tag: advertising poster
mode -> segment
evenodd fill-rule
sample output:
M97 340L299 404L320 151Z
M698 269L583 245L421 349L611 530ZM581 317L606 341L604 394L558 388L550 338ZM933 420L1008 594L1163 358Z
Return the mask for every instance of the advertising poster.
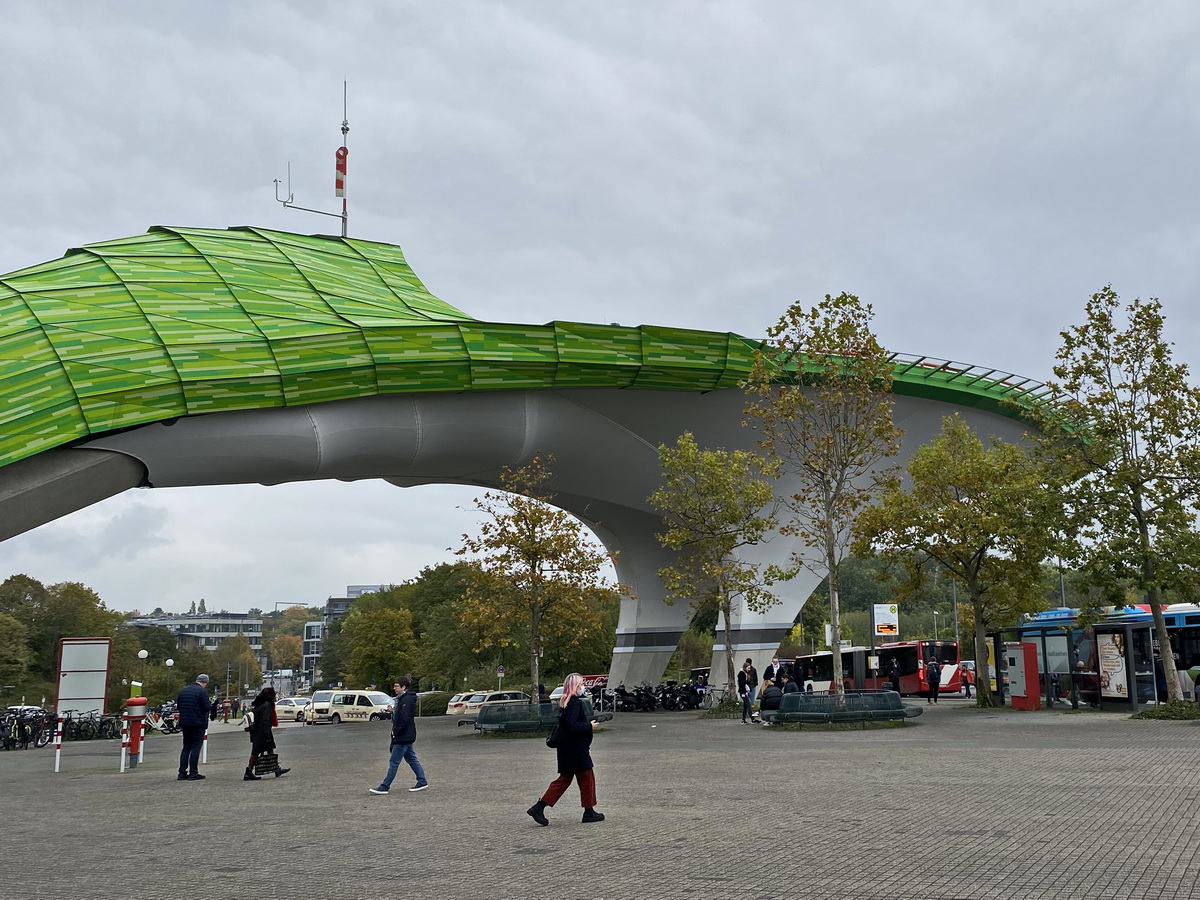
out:
M1103 698L1127 699L1129 695L1127 679L1125 642L1124 634L1097 634L1101 691Z

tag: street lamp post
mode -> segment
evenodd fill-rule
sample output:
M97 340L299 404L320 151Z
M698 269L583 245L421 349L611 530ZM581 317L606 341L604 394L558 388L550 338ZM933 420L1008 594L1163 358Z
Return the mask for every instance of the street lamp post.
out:
M137 655L142 663L142 682L134 682L134 685L141 691L145 691L146 673L147 662L149 654L147 650L141 648ZM174 659L168 658L163 663L166 668L169 669L174 666ZM134 692L135 697L138 692Z
M935 641L939 640L938 623L938 612L934 610L933 616L935 631Z

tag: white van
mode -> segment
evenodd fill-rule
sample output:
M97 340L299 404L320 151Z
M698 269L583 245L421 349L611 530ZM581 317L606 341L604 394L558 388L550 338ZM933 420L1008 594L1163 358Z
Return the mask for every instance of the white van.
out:
M323 690L314 693L306 717L313 724L328 722L332 723L373 721L391 718L393 698L384 692L364 690Z

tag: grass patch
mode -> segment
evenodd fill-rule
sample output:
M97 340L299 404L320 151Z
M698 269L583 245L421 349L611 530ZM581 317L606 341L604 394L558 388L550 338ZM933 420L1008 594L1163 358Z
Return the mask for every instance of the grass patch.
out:
M1194 703L1187 701L1169 701L1169 702L1145 709L1134 714L1129 718L1136 719L1169 720L1200 720L1200 708Z
M719 719L740 718L742 713L742 701L739 699L727 699L716 704L712 707L704 711L701 718L708 719Z

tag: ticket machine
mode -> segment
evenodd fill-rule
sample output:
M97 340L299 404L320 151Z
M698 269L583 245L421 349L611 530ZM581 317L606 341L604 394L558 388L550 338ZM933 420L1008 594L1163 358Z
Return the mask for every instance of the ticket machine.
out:
M1037 647L1032 643L1007 642L1005 650L1012 709L1036 710L1042 707L1040 680L1038 676Z

